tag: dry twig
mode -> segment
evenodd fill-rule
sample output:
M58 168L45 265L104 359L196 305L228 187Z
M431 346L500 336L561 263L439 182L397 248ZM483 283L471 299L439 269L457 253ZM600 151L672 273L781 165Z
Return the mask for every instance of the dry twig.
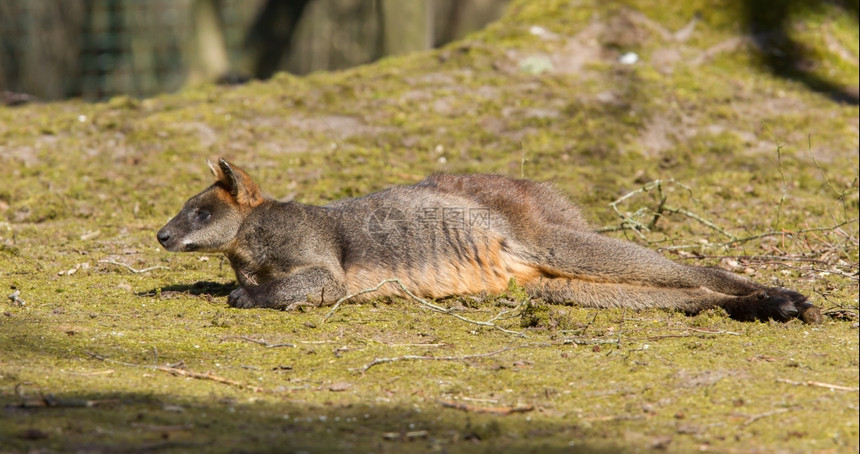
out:
M382 281L374 287L367 288L340 298L324 318L323 321L328 321L343 302L359 295L376 291L384 285L389 283L398 285L404 293L424 307L435 312L446 314L465 322L481 326L490 327L509 334L514 334L522 337L526 337L524 333L507 329L499 326L494 323L500 317L515 310L517 308L503 311L488 321L475 320L467 318L455 313L451 310L429 302L417 296L413 293L404 285L400 279L394 278L390 278Z
M112 260L107 259L103 259L98 261L98 263L112 264L118 266L123 267L136 274L145 273L157 269L170 269L160 265L149 267L142 269L136 269L126 264Z
M743 424L743 426L747 426L760 419L778 414L787 412L789 410L784 408L752 416L746 420Z
M786 379L781 378L777 378L776 381L782 383L794 385L805 386L810 386L821 387L834 390L851 391L856 391L860 390L860 388L856 387L850 387L838 385L831 384L809 380L809 381L802 382Z
M106 370L101 371L85 372L69 372L69 374L79 376L91 376L106 375L115 373L114 369L108 369Z
M169 373L175 376L183 376L191 378L209 380L256 392L265 392L264 388L246 384L238 381L228 379L209 373L200 373L174 367L139 364L120 361L111 359L104 356L89 352L87 352L87 356L106 362L132 367L140 367Z
M621 221L619 225L599 229L598 232L623 231L632 230L645 242L654 243L643 235L654 228L658 219L666 213L680 214L694 220L725 237L726 241L719 243L712 243L708 245L716 248L732 246L764 238L776 236L796 236L807 233L812 234L820 231L833 232L848 237L840 228L846 225L857 223L859 218L848 219L831 227L809 228L790 231L779 229L743 237L735 235L713 222L691 211L681 208L673 207L666 204L667 199L663 191L663 187L670 184L680 186L692 194L692 189L677 182L673 179L655 180L645 184L638 189L629 192L609 204ZM618 205L636 195L656 190L659 198L658 206L653 210L643 207L632 213L622 213ZM661 250L676 250L702 246L698 244L662 247ZM652 219L647 224L640 222L640 218L646 216L649 212L653 213ZM781 207L785 200L784 192L779 202L776 224L778 223ZM768 256L774 260L782 260L781 256ZM845 192L837 192L843 200ZM800 259L797 261L814 261L811 259Z
M459 356L437 356L415 355L406 355L397 357L383 358L376 358L371 362L362 367L361 372L362 374L371 368L377 365L388 363L403 361L430 360L428 361L452 361L465 360L490 357L508 351L521 348L543 346L548 346L551 344L528 344L530 345L508 346L501 349L485 353Z
M506 415L516 413L523 413L532 411L536 408L532 405L510 407L482 407L464 403L439 400L439 402L443 407L456 409L469 412L502 415Z
M575 344L576 345L592 345L615 344L619 344L621 339L592 339L570 338L566 338L561 342L565 345Z
M239 336L239 338L243 340L261 345L267 348L290 347L294 347L297 345L290 343L279 343L271 344L261 339L260 340L251 338L246 336Z
M206 373L200 373L172 367L162 366L154 366L153 369L160 371L169 373L175 376L183 376L191 378L210 380L240 388L250 390L256 392L265 392L264 388L252 385L250 385L218 376L208 372Z

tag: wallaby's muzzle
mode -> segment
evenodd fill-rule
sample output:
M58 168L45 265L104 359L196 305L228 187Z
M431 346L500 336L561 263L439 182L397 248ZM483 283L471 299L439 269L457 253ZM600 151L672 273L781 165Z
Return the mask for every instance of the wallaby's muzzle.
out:
M187 220L187 210L184 206L181 211L157 232L156 238L162 246L169 251L176 252L184 252L196 250L190 237L193 236L194 230L189 224Z
M157 235L157 239L162 246L169 251L178 252L183 250L182 244L178 240L177 235L171 233L170 222L158 231Z
M157 234L157 238L160 244L167 249L170 249L168 243L171 238L171 234L167 226L166 226L159 230Z

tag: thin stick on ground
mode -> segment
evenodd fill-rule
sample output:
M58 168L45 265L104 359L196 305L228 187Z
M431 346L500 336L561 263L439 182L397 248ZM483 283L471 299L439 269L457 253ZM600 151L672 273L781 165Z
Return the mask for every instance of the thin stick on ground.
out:
M735 242L739 240L736 236L731 234L724 229L710 221L709 221L694 213L684 209L664 206L663 211L683 215L695 220L728 238L729 238L730 242Z
M678 328L680 329L687 330L699 333L712 334L724 334L728 335L741 336L742 333L724 330L711 330L687 327L685 328Z
M243 389L249 390L255 392L265 392L264 388L255 386L232 380L209 373L200 373L174 367L140 364L121 361L108 358L104 356L89 352L86 355L98 360L130 367L137 367L160 371L169 373L175 376L183 376L198 379L209 380Z
M113 369L107 369L107 370L87 372L69 372L69 374L79 376L85 376L83 377L94 376L112 374L116 371Z
M505 316L509 314L515 313L523 307L528 301L528 299L523 299L525 300L520 301L516 306L510 309L500 311L500 312L486 322L492 323L495 322Z
M504 352L522 348L541 346L548 346L552 344L538 344L532 345L507 346L501 349L485 353L456 356L437 356L415 355L406 355L397 357L383 358L376 358L371 362L362 367L361 372L363 374L373 367L382 364L404 361L419 361L423 360L432 361L457 361L474 359L491 357L500 354Z
M652 219L646 227L649 231L657 226L655 225L662 215L668 196L663 192L661 184L657 184L657 189L660 200L659 204L654 212Z
M464 403L439 400L438 402L444 407L470 412L479 413L501 415L506 415L516 413L523 413L532 411L536 408L533 405L529 405L512 407L482 407Z
M123 267L136 274L145 273L157 269L170 269L166 267L158 265L141 269L137 269L130 266L126 264L112 260L106 259L102 260L99 260L98 263L102 263L114 265L118 266Z
M297 345L290 343L279 343L271 344L264 340L260 339L255 339L245 336L239 336L239 338L243 340L261 345L267 348L291 347L295 347Z
M338 300L322 321L327 322L339 308L342 303L354 297L359 295L376 291L386 284L396 284L407 296L416 301L422 306L430 310L448 315L468 323L493 328L508 334L513 334L522 337L526 337L524 333L507 329L497 325L493 321L497 320L500 316L513 311L511 310L502 311L502 313L488 321L475 320L467 318L455 313L451 310L429 302L417 296L413 293L404 285L400 279L394 278L390 278L380 282L375 286L361 290L343 297Z
M776 143L777 163L777 168L782 184L781 188L780 199L777 205L776 214L776 219L774 220L773 227L775 230L779 227L782 208L786 200L787 188L786 179L782 167L782 153L783 145L778 137L766 122L762 121L762 124L773 137Z
M829 389L833 390L850 391L856 391L860 390L860 388L856 387L850 387L819 382L810 380L801 382L782 378L777 378L776 381L782 383L794 385L820 387Z
M620 339L593 339L571 338L566 338L562 340L562 345L568 345L572 344L577 345L593 345L616 344L620 344Z
M742 334L729 331L715 331L695 329L687 329L683 331L690 331L685 333L677 334L672 334L649 336L645 339L652 341L664 339L673 338L696 337L705 338L704 334L705 335L720 335L724 334L731 335L740 335Z
M192 378L209 380L248 390L255 392L263 392L264 388L246 384L241 382L225 378L209 373L201 373L165 366L155 366L154 369L160 371L169 373L175 376L183 376Z
M858 222L858 218L848 219L836 225L830 227L801 229L793 231L786 231L782 229L777 229L782 207L785 201L785 186L779 203L774 230L744 237L739 237L717 224L687 209L666 205L667 198L662 188L670 184L682 187L692 195L692 189L672 179L654 180L645 184L639 188L625 194L609 204L612 209L621 220L619 225L601 228L596 231L601 232L624 231L631 230L647 243L655 243L642 234L654 228L658 219L667 214L678 214L690 218L716 232L727 239L723 242L710 244L711 247L726 247L774 236L797 235L821 231L827 231L839 233L841 227ZM653 210L643 207L632 213L623 213L618 205L636 195L654 191L658 193L659 199L658 206ZM675 250L701 246L701 244L661 247L660 250ZM638 220L650 212L653 216L647 225ZM839 193L843 201L847 190ZM780 166L779 171L785 184L785 179ZM781 147L777 153L781 159ZM778 148L783 145L778 142Z
M822 227L794 230L796 231L771 231L745 237L735 238L726 242L709 244L710 247L717 248L732 246L768 237L777 236L783 236L787 235L794 236L806 233L823 231L832 232L838 232L840 228L848 224L857 223L860 218L854 218L830 227ZM697 248L701 247L701 243L694 245L685 245L661 247L659 250L672 250L687 249L692 247Z
M788 411L788 409L782 408L783 409L778 409L768 412L752 416L746 420L743 424L743 426L747 426L751 424L760 419L778 414L784 413Z
M620 228L613 227L597 230L603 232L631 229L645 240L642 231L649 231L655 227L657 221L665 212L679 214L683 215L695 220L732 240L736 240L736 237L712 222L688 210L672 207L666 205L667 196L663 192L663 186L667 184L674 184L683 187L692 194L692 189L672 179L665 180L655 180L647 183L638 189L627 193L609 204L612 209L621 219L621 223ZM645 226L634 218L645 210L640 210L632 214L624 214L618 208L618 204L638 194L653 191L655 188L658 192L660 200L657 208L653 213L651 221Z
M695 255L687 258L696 260L713 259L731 259L757 261L773 261L775 262L784 261L805 262L823 264L829 264L829 262L823 260L799 256L788 256L766 255Z
M629 198L635 195L642 193L648 192L654 189L659 187L663 184L672 183L670 184L674 184L677 182L673 179L669 179L667 180L654 180L647 183L638 189L627 193L609 204L620 217L624 217L621 212L617 209L617 205Z
M846 220L848 217L848 210L846 202L846 196L850 190L854 187L858 179L856 175L849 185L847 185L845 190L841 191L836 188L827 176L824 170L812 151L811 146L811 133L808 136L808 151L815 165L826 183L835 194L839 197L843 210L843 216Z
M391 279L386 279L377 284L376 286L364 289L345 296L336 301L336 302L328 313L323 320L325 322L329 320L339 308L342 303L350 299L360 295L377 291L384 285L395 280Z

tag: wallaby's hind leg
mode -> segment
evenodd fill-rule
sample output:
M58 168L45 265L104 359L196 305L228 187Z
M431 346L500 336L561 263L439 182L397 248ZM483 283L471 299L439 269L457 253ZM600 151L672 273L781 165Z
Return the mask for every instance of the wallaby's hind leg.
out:
M627 307L635 309L654 308L663 308L677 310L692 315L713 307L723 307L732 318L740 321L767 320L787 321L793 318L799 318L808 323L821 323L820 310L806 302L795 303L782 294L765 290L742 296L733 296L712 292L703 288L670 288L650 287L631 284L601 283L563 278L555 278L533 283L526 288L530 294L554 302L571 302L587 307L605 308L612 307Z
M687 266L672 261L651 250L632 243L589 232L578 232L569 230L553 229L530 249L535 254L531 259L548 274L599 282L632 283L648 286L680 288L692 288L705 287L716 292L732 295L746 295L762 289L760 285L746 279L718 269Z
M769 319L783 320L793 317L799 317L808 322L820 322L820 312L801 294L787 289L766 287L724 270L683 265L667 259L653 251L631 243L593 233L554 228L529 249L534 256L529 258L546 276L569 283L566 288L547 290L554 301L567 294L570 300L597 307L666 307L694 313L713 306L723 307L738 320Z

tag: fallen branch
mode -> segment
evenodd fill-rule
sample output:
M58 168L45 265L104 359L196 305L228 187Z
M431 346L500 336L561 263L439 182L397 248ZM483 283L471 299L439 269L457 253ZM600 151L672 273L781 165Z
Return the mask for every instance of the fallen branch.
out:
M743 424L743 426L747 426L760 419L778 414L787 412L788 409L783 408L753 416L747 419Z
M686 258L698 260L709 259L731 259L757 261L783 261L806 262L824 264L829 264L829 262L823 260L810 258L799 256L786 256L764 255L760 255L756 256L752 255L739 255L735 256L729 255L699 255L697 254Z
M738 238L712 222L690 211L680 208L664 207L664 211L683 215L695 220L728 238L730 243L738 241Z
M530 405L511 407L482 407L463 403L439 400L439 403L444 407L470 412L479 413L501 415L506 415L516 413L523 413L532 411L536 408L532 405Z
M696 335L689 332L716 335L731 335L738 336L742 335L741 333L724 330L711 330L687 327L681 328L666 328L675 330L686 331L683 333L679 334L659 335L646 337L647 339L652 341L667 338L678 338L695 336Z
M465 396L458 396L457 399L458 400L489 403L494 404L498 403L498 399L484 398L476 398Z
M745 237L736 238L722 243L711 243L707 246L718 248L736 245L764 238L776 236L794 236L807 233L822 231L829 231L838 232L840 227L857 222L860 218L854 218L830 227L825 227L802 229L791 231L771 231ZM658 250L672 250L687 249L693 247L702 247L701 243L696 245L685 245L662 247Z
M136 274L145 273L157 269L170 269L166 267L158 265L142 269L136 269L126 264L112 260L106 259L103 260L99 260L98 263L112 264L118 266L123 267Z
M514 334L522 337L526 337L524 333L503 328L497 325L493 322L503 315L509 313L515 309L502 311L500 314L488 321L475 320L467 318L455 313L450 309L439 306L417 296L413 293L404 285L400 279L394 278L390 278L380 282L376 286L364 289L340 298L324 318L323 322L328 321L332 315L336 312L342 303L356 296L367 293L373 292L378 290L384 285L389 283L396 284L404 293L424 307L432 311L446 314L465 322L481 326L493 328L509 334Z
M821 382L813 381L809 380L809 381L802 382L790 380L789 379L777 378L776 381L782 383L794 385L805 386L810 386L821 387L834 390L852 391L856 391L860 390L860 388L856 387L848 387L839 385L835 385Z
M858 222L859 218L850 219L831 227L819 228L810 228L793 231L775 230L745 237L738 237L715 223L691 211L666 205L666 197L663 193L663 186L671 184L679 186L685 189L692 195L692 189L672 179L650 181L639 188L625 194L609 204L612 209L621 220L620 225L601 228L598 232L624 231L631 230L645 241L651 243L642 232L647 232L654 228L658 219L666 213L679 214L690 218L711 229L728 239L724 242L709 244L713 247L725 247L773 236L796 235L821 231L834 231L838 233L840 227ZM653 216L647 225L637 219L643 217L650 211L644 207L632 213L622 213L618 205L636 195L649 192L656 190L660 200L656 209L652 212ZM659 248L663 250L674 250L700 246L681 245ZM780 201L780 208L784 201L784 193Z
M103 375L112 374L115 372L114 369L109 369L107 370L100 371L86 372L68 372L72 375L81 376L92 376Z
M296 347L296 345L291 343L281 343L271 344L261 339L259 340L244 336L239 336L240 339L261 345L262 345L266 348L292 347Z
M301 344L310 344L314 345L329 344L333 344L338 342L329 340L307 341L309 340L297 340L296 343ZM224 342L228 340L237 339L242 339L247 336L233 335L227 335L223 336L219 339L220 342ZM249 337L243 340L257 343L261 342ZM278 346L290 346L287 344L282 345L278 344L271 344Z
M688 327L683 329L695 332L703 333L708 334L722 334L740 336L743 334L741 333L724 330L713 330L694 328Z
M576 345L592 345L615 344L619 344L621 339L592 339L570 338L566 338L561 342L565 345L575 344Z
M500 311L499 313L487 321L490 323L494 322L500 319L504 316L514 313L522 308L529 300L527 299L523 299L513 308Z
M664 211L667 198L663 193L662 189L664 184L676 184L686 189L692 194L691 188L677 182L673 179L666 180L655 180L647 183L638 189L627 193L609 204L612 209L621 219L620 227L614 227L599 229L598 232L605 232L623 230L632 230L643 239L647 241L642 231L649 231L654 227ZM645 209L643 208L631 214L623 214L618 208L618 204L638 194L652 191L655 189L658 191L660 202L651 220L646 226L634 219L644 214Z
M456 361L490 357L507 351L522 348L536 346L534 345L521 345L519 346L508 346L501 349L486 353L457 356L437 356L415 355L406 355L397 357L383 358L376 358L371 362L362 367L361 372L363 374L371 368L377 365L402 361L418 361L422 360L437 361Z
M579 420L593 422L618 421L623 421L640 420L646 417L643 415L606 415L602 416L598 416L584 417Z
M377 284L376 286L364 289L345 296L336 301L336 302L328 313L323 320L324 322L328 321L339 308L342 303L350 299L360 295L372 292L377 291L385 284L390 282L394 282L394 279L386 279Z
M450 344L444 343L387 343L379 342L380 344L385 345L389 347L411 347L432 348L436 348L448 346Z
M209 380L256 392L265 392L264 388L251 385L221 377L210 373L201 373L165 366L154 366L153 369L160 371L169 373L175 376L183 376L196 379Z
M120 361L111 359L104 356L89 352L86 352L88 356L101 361L132 367L137 367L160 371L169 373L175 376L183 376L191 378L209 380L228 385L257 392L265 392L264 388L228 379L209 373L200 373L174 367L139 364Z

